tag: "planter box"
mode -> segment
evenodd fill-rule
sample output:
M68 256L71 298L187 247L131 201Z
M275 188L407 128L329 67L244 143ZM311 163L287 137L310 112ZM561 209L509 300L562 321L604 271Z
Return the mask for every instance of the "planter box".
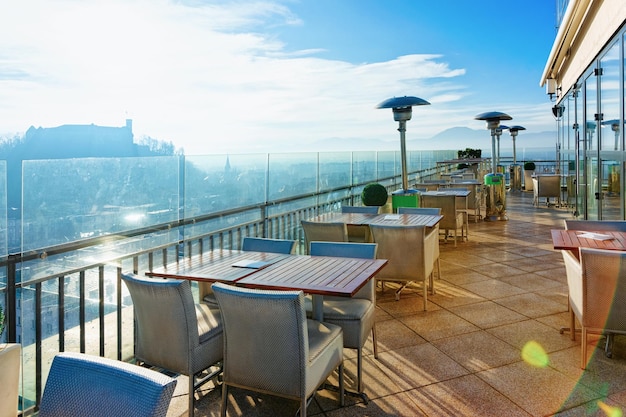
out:
M11 416L17 416L18 412L19 379L21 360L21 344L10 343L12 344L0 344L0 417Z
M533 191L533 187L532 176L534 172L533 170L524 170L524 190L527 191Z

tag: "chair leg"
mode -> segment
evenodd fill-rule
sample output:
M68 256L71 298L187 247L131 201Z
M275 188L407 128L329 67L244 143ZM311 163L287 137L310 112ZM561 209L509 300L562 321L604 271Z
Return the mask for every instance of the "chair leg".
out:
M195 384L195 377L192 373L192 375L189 375L189 389L188 408L189 406L188 415L189 417L193 417L195 411L194 406Z
M305 397L301 399L300 414L299 412L300 417L306 417L307 413L307 401L306 397ZM315 395L315 394L316 393L312 394Z
M373 344L374 358L377 359L378 359L378 351L376 333L376 324L374 323L372 327L372 340Z
M607 358L611 358L612 356L612 350L614 338L614 336L612 333L608 333L606 336L605 350L605 354Z
M423 284L423 310L426 311L427 311L427 296L428 292L427 277L424 277Z
M441 279L441 271L440 262L440 258L438 257L436 261L437 265L437 278L440 279Z
M345 398L344 377L344 368L343 361L339 366L338 371L339 377L338 375L339 383L339 402L341 407L345 407Z
M585 369L586 367L587 355L587 329L583 326L582 330L581 339L581 369Z
M362 360L363 356L361 347L357 350L357 391L359 394L363 392L362 381Z
M228 392L228 387L226 383L222 383L222 396L221 413L221 417L226 417L227 406Z

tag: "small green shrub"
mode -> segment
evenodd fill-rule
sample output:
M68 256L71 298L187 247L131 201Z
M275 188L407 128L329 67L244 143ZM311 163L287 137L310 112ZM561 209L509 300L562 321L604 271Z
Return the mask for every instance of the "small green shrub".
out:
M536 167L535 163L531 161L529 161L524 163L524 170L529 170L534 171Z
M388 193L385 187L378 183L370 183L365 186L362 192L361 197L363 205L368 206L384 206L387 202L388 197Z

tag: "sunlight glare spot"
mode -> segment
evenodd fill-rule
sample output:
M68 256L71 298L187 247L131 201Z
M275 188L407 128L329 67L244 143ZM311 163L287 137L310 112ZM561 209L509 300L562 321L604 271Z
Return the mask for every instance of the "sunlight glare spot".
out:
M623 414L621 409L618 407L611 406L601 401L598 401L598 407L609 417L622 417Z
M531 365L539 368L543 368L547 366L549 362L549 359L547 354L540 344L535 341L530 341L525 344L522 350L522 357L524 361Z

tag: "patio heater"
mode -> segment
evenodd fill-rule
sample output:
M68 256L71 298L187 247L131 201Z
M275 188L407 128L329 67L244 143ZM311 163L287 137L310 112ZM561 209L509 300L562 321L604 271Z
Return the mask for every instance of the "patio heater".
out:
M485 221L508 220L506 213L506 200L504 175L497 172L497 162L498 155L496 152L496 132L500 125L500 120L512 120L512 117L505 113L495 112L486 112L475 116L475 120L483 120L487 122L487 129L491 131L492 147L491 155L492 159L492 172L484 176L484 183L487 187L486 210Z
M620 179L619 164L615 163L608 165L608 189L609 195L619 195L620 191ZM620 126L620 120L616 119L600 122L604 126L610 126L612 131L614 132L614 150L618 150L619 146Z
M402 189L392 193L392 204L393 208L404 206L413 207L417 207L418 192L414 189L410 189L408 185L408 179L406 155L406 141L405 137L406 127L406 122L412 118L412 106L431 105L428 101L412 96L406 96L402 97L396 97L388 99L378 104L376 108L380 109L385 108L391 108L393 112L394 120L399 122L399 126L401 150L401 167Z
M614 132L615 139L614 146L614 150L618 150L619 146L620 125L619 127L620 120L616 119L611 119L613 120L609 120L601 122L602 125L606 126L610 126L612 131Z
M503 132L503 130L505 130L509 129L509 127L504 125L501 125L496 128L495 132L496 138L496 167L498 167L498 172L503 173L503 169L499 168L500 166L500 138Z
M511 180L510 191L521 191L522 187L521 174L522 176L522 169L521 165L518 165L516 159L516 138L520 130L527 130L522 126L516 125L508 128L510 135L512 139L513 153L513 163L510 168L510 176Z

